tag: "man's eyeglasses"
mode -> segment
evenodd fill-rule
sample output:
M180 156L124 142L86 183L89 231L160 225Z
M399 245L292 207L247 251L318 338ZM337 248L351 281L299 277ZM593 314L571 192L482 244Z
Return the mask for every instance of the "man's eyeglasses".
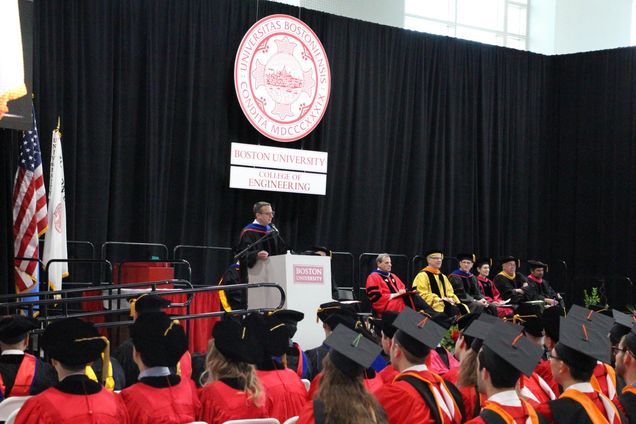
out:
M626 353L631 352L626 348L622 348L615 346L614 345L611 349L613 354L616 356L619 352Z
M259 214L268 215L272 216L272 218L275 214L275 212L273 211L269 212L258 212Z

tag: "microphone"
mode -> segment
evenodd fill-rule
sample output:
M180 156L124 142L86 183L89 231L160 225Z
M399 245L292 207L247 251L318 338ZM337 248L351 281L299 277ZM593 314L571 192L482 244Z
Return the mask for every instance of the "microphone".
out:
M279 231L276 226L272 223L271 222L270 226L272 230L273 233L278 234L279 234Z

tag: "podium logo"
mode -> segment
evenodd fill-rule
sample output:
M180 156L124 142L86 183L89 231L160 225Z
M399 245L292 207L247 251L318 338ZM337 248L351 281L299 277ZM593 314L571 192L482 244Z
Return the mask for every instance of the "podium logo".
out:
M294 265L294 283L309 283L324 284L324 270L323 266L319 265Z
M303 22L291 16L278 14L265 17L253 25L244 37L239 47L235 60L234 78L236 93L243 112L252 125L265 136L275 141L290 142L305 137L320 123L327 106L330 93L330 68L323 46L313 31Z

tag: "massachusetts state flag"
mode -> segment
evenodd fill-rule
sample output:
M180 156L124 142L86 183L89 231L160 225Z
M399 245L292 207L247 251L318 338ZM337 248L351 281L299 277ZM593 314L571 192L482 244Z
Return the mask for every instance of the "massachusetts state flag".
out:
M48 261L52 259L68 259L67 248L65 194L64 169L60 130L53 130L50 169L48 215L48 220L50 227L46 235L43 252L43 262L46 267L48 275L48 281L50 290L62 290L62 279L68 275L68 263L64 262L56 262L49 264Z
M25 132L20 147L19 164L14 183L13 202L13 210L14 254L16 258L24 258L15 260L16 280L16 293L21 293L32 289L37 289L37 272L39 254L38 243L39 239L48 229L46 194L44 183L40 147L34 111L32 129ZM25 260L29 258L33 260Z

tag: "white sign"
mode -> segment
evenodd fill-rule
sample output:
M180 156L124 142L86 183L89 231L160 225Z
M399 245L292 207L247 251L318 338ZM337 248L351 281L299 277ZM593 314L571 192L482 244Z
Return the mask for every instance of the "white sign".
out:
M295 193L321 195L326 195L326 174L322 174L295 172L286 170L276 170L260 168L249 168L238 166L231 166L230 173L230 187L235 188L256 190L286 192Z
M237 143L231 143L231 165L255 166L271 168L303 171L323 173L327 173L327 160L328 154L325 152L284 148Z

